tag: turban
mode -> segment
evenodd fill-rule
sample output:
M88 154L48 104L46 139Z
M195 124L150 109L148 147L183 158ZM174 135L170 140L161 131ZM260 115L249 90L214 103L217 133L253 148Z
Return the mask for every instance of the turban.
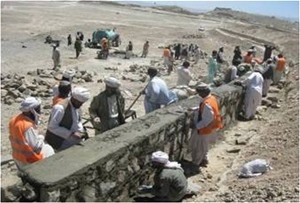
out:
M68 86L72 84L68 81L60 81L59 86Z
M85 102L90 98L90 93L86 88L80 87L75 87L72 91L72 97L80 102L84 103Z
M73 69L69 69L65 71L64 70L63 77L70 79L75 75L76 71Z
M121 84L119 80L113 77L107 77L109 78L105 78L104 81L106 85L112 88L119 88Z
M151 159L153 163L154 162L155 162L163 164L167 164L169 161L169 157L167 153L160 151L159 151L152 153Z
M246 52L251 53L255 51L252 49L250 49Z
M20 108L19 109L23 112L29 112L33 109L39 106L40 104L41 106L41 102L40 100L33 97L28 97L22 101L21 104Z

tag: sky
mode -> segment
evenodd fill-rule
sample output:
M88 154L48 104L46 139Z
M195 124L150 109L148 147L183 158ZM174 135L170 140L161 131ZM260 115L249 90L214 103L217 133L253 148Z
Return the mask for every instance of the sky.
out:
M199 10L202 11L207 11L212 10L216 7L223 7L230 8L234 10L242 11L250 13L259 14L270 16L282 17L287 18L291 18L299 21L299 1L138 1L138 4L150 5L154 6L163 5L174 5L189 9L193 11ZM124 1L132 3L135 1Z

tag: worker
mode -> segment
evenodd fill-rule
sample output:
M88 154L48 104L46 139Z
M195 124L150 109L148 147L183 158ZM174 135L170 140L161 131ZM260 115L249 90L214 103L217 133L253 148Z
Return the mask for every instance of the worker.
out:
M53 106L50 117L45 139L54 149L58 151L66 149L74 145L79 143L86 137L86 133L81 122L79 111L80 107L88 100L90 96L90 92L86 89L82 87L75 87L72 91L71 97L65 99L57 104Z
M237 67L238 66L242 63L243 56L242 58L240 47L238 46L236 46L234 50L234 57L233 55L232 65Z
M155 196L152 199L153 202L159 201L157 202L177 202L182 200L184 196L188 193L188 183L180 164L176 162L170 162L168 154L164 152L160 151L155 151L157 152L152 153L151 159L152 163L152 167L156 169L154 177L154 186L141 186L139 189L141 193L150 193Z
M222 117L221 117L217 99L214 95L211 94L211 91L207 84L201 83L195 88L200 97L200 101L199 108L194 112L193 125L192 135L190 141L189 146L191 150L192 154L192 162L196 165L206 167L208 163L208 159L207 152L208 154L209 145L213 142L215 142L218 136L218 130L222 129L223 127Z
M82 51L82 42L79 37L77 37L75 43L74 42L74 47L76 51L76 58L77 60L79 56L81 51Z
M108 130L123 124L125 123L125 102L124 98L119 89L120 85L121 85L120 81L113 77L109 77L104 79L105 85L106 85L105 90L93 98L92 102L91 102L89 110L92 123L95 129L95 135L102 133Z
M221 68L222 64L223 64L227 61L225 61L224 52L224 47L220 47L218 52L217 53L216 59L217 61L217 69L220 73L221 72Z
M146 41L143 47L143 50L141 58L142 56L142 58L146 58L148 54L149 46L149 41Z
M274 46L265 44L264 45L265 48L263 61L264 63L267 59L271 58L272 54L272 51L276 49Z
M55 69L60 68L61 64L60 66L61 59L60 61L60 51L58 47L57 48L57 44L53 44L52 47L53 47L52 56L53 64L54 62L53 70L57 70Z
M163 51L164 65L166 67L168 67L170 65L171 61L171 52L169 48L169 46L166 46Z
M52 102L52 106L53 106L65 99L69 97L70 96L71 88L71 83L68 81L63 80L61 81L60 82L58 88L58 92L59 92L57 96L53 97Z
M275 59L276 63L276 66L274 70L273 83L273 84L277 85L280 80L284 71L285 71L286 61L286 59L282 56L284 55L280 53Z
M196 45L195 44L194 57L194 64L197 64L200 58L200 48Z
M125 59L130 59L131 55L132 57L133 49L133 45L131 41L129 41L129 43L126 48Z
M175 93L169 90L166 84L162 79L157 76L158 72L156 68L149 67L147 72L150 78L150 80L145 90L141 92L141 94L145 94L144 102L145 112L149 113L157 109L161 108L161 104L162 105L166 106L178 101L178 99Z
M250 120L254 119L257 107L261 104L262 96L262 92L264 80L262 74L264 72L262 68L259 66L255 66L254 70L248 77L244 82L237 81L235 84L244 86L246 89L244 103L244 119L246 120Z
M237 71L238 71L236 66L232 65L231 67L230 65L226 72L224 76L224 82L227 83L228 83L238 78L239 76L237 75Z
M68 44L69 47L72 43L72 38L70 33L67 38Z
M243 63L246 63L251 64L251 62L253 58L253 50L251 49L250 48L244 56L243 59Z
M192 75L189 69L190 63L188 61L184 61L182 65L183 66L178 67L177 72L178 75L177 86L183 85L188 86L190 81L192 80Z
M271 58L269 59L265 62L264 73L262 75L264 80L263 85L262 93L262 97L266 97L269 90L269 88L272 82L273 77L273 73L275 66L275 64L274 64L272 59Z
M175 50L175 60L178 60L180 56L181 50L181 44L179 43L178 42L174 48Z
M105 37L101 39L101 51L103 58L103 59L107 59L107 58L109 54L109 49L107 37L106 39Z
M53 148L49 145L44 143L44 136L39 134L37 129L41 112L41 101L33 97L28 97L21 102L20 109L22 113L12 118L9 123L9 139L11 144L12 150L12 156L16 164L18 169L21 170L24 166L38 161L50 156L54 154Z
M214 79L215 76L216 78L217 68L217 52L218 51L214 50L213 49L212 54L209 58L208 67L208 81L209 83L213 83Z
M67 81L71 83L72 83L72 80L76 73L77 72L73 69L66 69L68 70L64 71L62 76L61 81ZM52 88L53 93L51 94L53 94L53 98L57 97L59 93L58 86L59 88L59 84L55 84Z

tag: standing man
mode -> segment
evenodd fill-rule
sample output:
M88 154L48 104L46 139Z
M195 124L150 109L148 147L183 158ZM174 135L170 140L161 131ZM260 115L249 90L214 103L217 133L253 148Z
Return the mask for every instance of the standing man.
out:
M208 159L207 155L210 143L215 141L217 139L217 135L216 131L224 127L223 125L218 104L216 97L210 94L210 90L208 86L204 83L203 83L196 87L197 92L201 98L198 110L194 114L194 127L192 131L192 136L190 140L190 146L192 153L192 161L195 165L206 167L208 163Z
M146 57L148 53L149 47L149 41L146 41L143 47L143 50L141 58L142 56L142 58L146 58Z
M161 108L161 104L166 106L175 102L178 100L177 95L173 92L169 90L165 82L160 78L157 75L158 72L156 68L149 68L148 71L148 75L150 76L150 80L145 90L141 92L141 94L145 94L144 105L146 114L147 113L149 113L157 109Z
M101 39L101 49L102 55L104 59L108 59L107 58L109 54L109 47L107 37L106 39L105 37Z
M197 64L200 58L200 50L198 46L196 45L195 44L194 56L194 60L195 60L194 64Z
M234 54L232 62L232 65L238 67L242 62L243 56L242 58L240 47L238 46L236 46L234 50Z
M52 54L52 58L54 65L53 70L55 70L60 67L60 51L57 46L57 44L54 44L52 45L53 49Z
M92 102L91 102L89 110L91 119L92 119L92 123L95 129L95 135L99 134L116 127L125 123L125 101L119 89L120 85L121 85L120 81L113 77L109 77L104 80L106 85L105 90L93 98Z
M129 43L126 48L125 60L126 59L130 59L130 56L131 58L133 51L132 53L133 49L133 45L131 41L129 41Z
M217 57L216 57L218 65L217 63L218 72L219 70L221 73L221 65L225 62L224 51L224 47L220 47L218 52L217 53Z
M63 80L61 81L60 82L58 88L58 95L54 96L52 100L52 106L53 106L65 99L69 97L70 96L71 88L71 83L68 81Z
M72 43L72 38L70 33L67 38L68 44L69 47Z
M251 49L250 48L244 56L243 59L243 63L251 64L251 63L253 59L253 50Z
M275 48L276 50L276 48L270 45L266 45L266 43L264 46L265 48L263 62L270 58L271 58L272 52Z
M77 37L75 43L74 42L74 47L76 51L76 58L77 60L79 56L81 51L82 51L82 42L79 37Z
M75 87L72 91L71 98L67 98L55 105L52 109L46 134L46 141L56 150L63 150L81 142L85 136L85 131L82 124L79 112L79 108L88 100L90 96L90 92L86 89L81 87Z
M178 60L180 56L181 50L181 45L182 44L178 43L177 44L174 49L175 49L175 60Z
M277 85L280 80L285 69L286 61L286 59L282 56L284 55L280 53L277 57L276 59L275 57L276 62L276 66L274 71L273 84Z
M209 83L213 83L214 79L215 75L216 77L217 69L217 64L218 66L217 59L217 52L218 51L214 50L213 49L212 54L209 58L208 67L208 81Z
M41 101L33 97L29 97L22 101L20 108L22 113L12 118L9 123L9 137L12 149L12 156L19 170L24 166L35 162L41 160L54 154L53 148L49 145L44 143L44 135L39 135L38 131L37 126L39 122L39 118L41 113Z
M266 97L269 90L269 88L272 82L273 77L273 73L275 66L272 62L274 61L270 58L271 59L268 59L265 63L264 73L262 75L264 80L263 85L262 93L262 97Z
M190 63L188 61L184 61L186 62L183 62L182 66L178 67L177 72L178 75L177 86L182 86L180 85L188 86L189 83L192 79L192 75L189 69Z
M163 51L164 65L164 66L168 68L171 62L171 52L169 46L166 46Z
M262 91L264 80L262 74L263 70L259 67L256 67L254 70L242 85L246 87L244 106L245 115L244 116L246 120L251 120L254 118L256 111L257 107L261 104L262 96Z
M167 153L160 151L152 153L151 159L153 168L155 168L154 185L149 187L141 187L140 192L143 193L150 193L154 195L153 201L164 202L177 202L181 201L188 191L188 183L180 164L176 162L170 162L169 157Z

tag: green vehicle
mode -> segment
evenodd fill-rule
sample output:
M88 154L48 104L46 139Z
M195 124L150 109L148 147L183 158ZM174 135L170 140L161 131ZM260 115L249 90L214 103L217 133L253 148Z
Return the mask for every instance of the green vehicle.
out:
M108 29L100 29L94 32L93 31L92 38L92 43L95 48L95 46L97 47L103 37L107 38L109 42L109 46L110 45L114 47L118 47L121 43L120 37L118 33L117 34L114 30Z

